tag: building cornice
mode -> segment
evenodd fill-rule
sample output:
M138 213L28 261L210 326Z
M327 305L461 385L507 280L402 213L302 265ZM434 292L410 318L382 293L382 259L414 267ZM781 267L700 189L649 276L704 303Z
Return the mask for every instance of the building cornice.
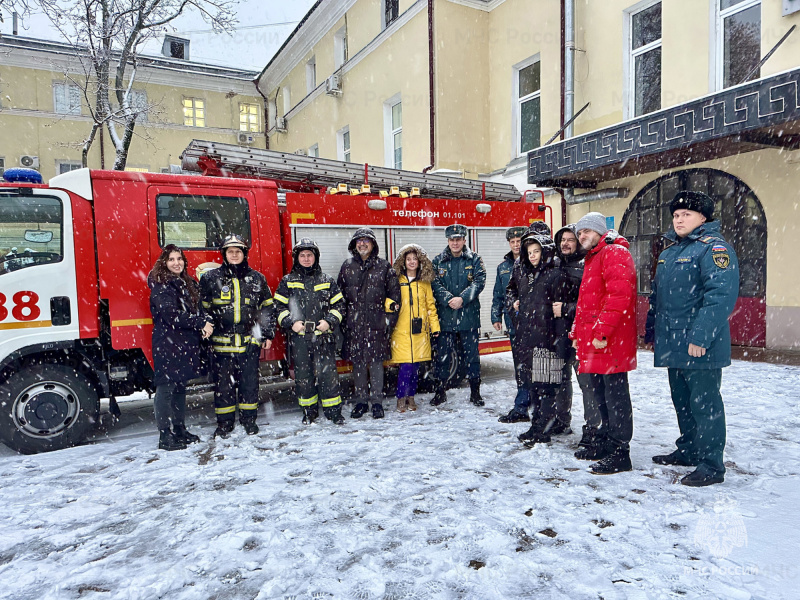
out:
M171 87L177 86L187 88L215 92L227 93L232 91L242 95L257 96L253 80L249 79L191 70L176 66L156 66L146 64L139 66L135 85L159 85ZM47 71L49 72L75 75L85 78L86 72L85 65L77 57L61 52L52 52L16 47L2 58L4 66ZM8 46L0 43L0 51Z
M490 12L505 2L505 0L447 0L451 3L461 5L483 11Z

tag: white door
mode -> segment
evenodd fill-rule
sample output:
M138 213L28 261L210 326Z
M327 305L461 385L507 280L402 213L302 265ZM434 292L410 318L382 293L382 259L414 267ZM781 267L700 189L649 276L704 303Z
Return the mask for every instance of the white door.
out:
M12 188L0 189L0 360L22 347L79 338L79 329L72 214L69 196L65 192L46 189L33 189L31 193L22 195ZM94 262L93 255L84 259Z

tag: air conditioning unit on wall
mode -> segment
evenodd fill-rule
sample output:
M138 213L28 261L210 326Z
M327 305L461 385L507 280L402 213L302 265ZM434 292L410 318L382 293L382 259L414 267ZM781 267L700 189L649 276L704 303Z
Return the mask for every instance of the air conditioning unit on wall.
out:
M238 140L239 144L252 144L255 139L253 135L247 133L241 132L238 135Z
M275 128L277 132L282 133L287 133L287 122L285 117L276 117L276 124Z
M339 74L334 74L327 78L326 83L326 94L334 96L338 96L342 94L342 90L341 77Z
M23 155L19 157L19 162L20 166L27 168L38 169L40 165L39 156Z

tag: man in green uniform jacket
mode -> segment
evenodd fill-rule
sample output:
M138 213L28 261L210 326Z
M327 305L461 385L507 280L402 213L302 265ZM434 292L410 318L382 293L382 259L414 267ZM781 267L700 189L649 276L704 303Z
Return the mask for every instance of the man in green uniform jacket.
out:
M464 225L454 224L447 227L445 233L449 246L432 261L435 278L431 286L436 300L441 331L437 341L436 359L437 389L431 404L436 406L446 401L445 390L449 381L457 370L456 366L459 360L466 365L471 389L470 401L477 406L483 406L484 402L480 394L480 365L478 343L480 320L480 307L479 296L485 287L486 273L482 258L466 246L467 229ZM457 352L461 358L456 359Z
M728 319L734 308L739 291L739 271L737 258L732 246L720 235L720 224L713 219L714 201L701 192L683 191L677 194L670 204L674 229L665 235L668 245L659 257L651 294L645 341L654 344L655 367L667 367L672 399L676 412L681 435L676 442L677 449L670 454L654 456L653 462L664 465L695 466L696 470L682 478L681 483L690 486L704 486L724 482L723 454L726 438L725 412L720 391L722 368L731 364L731 340Z

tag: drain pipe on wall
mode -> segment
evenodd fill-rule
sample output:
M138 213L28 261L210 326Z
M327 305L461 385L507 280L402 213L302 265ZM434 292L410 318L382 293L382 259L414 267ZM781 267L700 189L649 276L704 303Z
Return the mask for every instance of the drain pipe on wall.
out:
M436 108L435 71L435 51L434 28L434 0L428 0L428 50L429 84L429 108L430 150L430 164L423 169L422 173L426 173L434 168L436 160L436 150L435 127Z
M268 132L269 126L269 102L268 98L262 91L260 87L260 82L258 77L254 81L255 86L258 92L264 100L264 123L265 145L265 149L270 150L270 141Z
M575 39L575 0L561 0L561 38L562 42L561 63L561 121L562 125L574 117L574 61ZM562 227L567 224L567 206L573 194L571 189L562 189L561 198ZM562 132L560 136L562 140L573 137L573 124L569 123Z

